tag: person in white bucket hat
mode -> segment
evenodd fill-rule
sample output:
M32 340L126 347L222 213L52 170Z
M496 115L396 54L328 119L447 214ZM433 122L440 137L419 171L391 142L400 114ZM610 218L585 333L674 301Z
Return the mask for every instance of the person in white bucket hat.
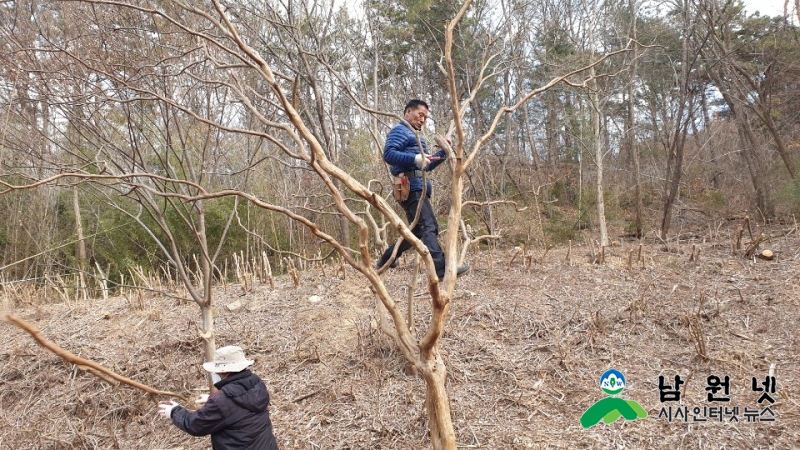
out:
M203 363L203 368L210 373L218 391L211 395L198 401L201 406L196 412L190 412L174 401L159 404L159 415L167 419L171 419L174 425L193 436L211 435L212 450L278 450L278 445L273 433L269 412L269 393L263 380L249 370L254 361L246 358L243 349L238 346L227 346L217 349L213 361Z

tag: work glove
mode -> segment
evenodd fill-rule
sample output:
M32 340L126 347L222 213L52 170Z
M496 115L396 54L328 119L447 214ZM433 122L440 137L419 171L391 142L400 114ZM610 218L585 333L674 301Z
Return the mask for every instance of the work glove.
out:
M414 161L416 166L420 169L425 169L429 163L430 162L427 156L423 156L422 154L417 154L415 157Z
M197 407L202 407L206 404L209 397L209 394L201 394L195 401L195 405L196 403Z
M176 407L180 405L172 399L169 403L160 403L158 406L159 409L158 414L167 419L171 419L172 410Z

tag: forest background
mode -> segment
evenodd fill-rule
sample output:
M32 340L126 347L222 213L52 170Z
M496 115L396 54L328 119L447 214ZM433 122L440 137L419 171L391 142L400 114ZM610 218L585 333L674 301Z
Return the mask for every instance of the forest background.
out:
M450 164L434 173L434 206L441 218L450 262L498 252L528 267L579 246L593 265L603 264L606 252L625 244L630 268L638 244L651 244L675 255L690 237L700 245L708 240L752 259L773 230L793 226L800 207L798 174L798 33L796 7L787 2L788 16L747 15L738 1L617 2L479 1L460 5L436 1L365 2L357 12L325 2L123 2L91 1L3 2L0 32L0 183L0 279L5 310L136 295L156 295L201 306L198 345L207 360L214 353L215 287L237 282L247 295L280 274L293 278L296 287L307 271L326 266L341 277L352 267L376 289L379 326L430 386L444 385L424 369L440 359L437 342L456 291L452 275L440 288L430 286L432 326L415 341L390 300L403 296L383 289L394 280L373 269L370 257L407 232L390 200L390 178L381 157L383 138L409 97L427 100L433 116L422 133L432 144L437 133L451 139ZM429 424L432 447L449 448L448 438ZM428 414L448 402L428 392Z

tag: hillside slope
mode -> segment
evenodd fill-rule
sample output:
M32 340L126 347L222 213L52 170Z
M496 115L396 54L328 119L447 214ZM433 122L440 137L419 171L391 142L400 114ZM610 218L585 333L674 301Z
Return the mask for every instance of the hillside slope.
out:
M732 255L730 241L711 242L702 236L672 244L669 252L659 242L646 242L642 249L643 264L635 262L639 243L627 242L607 250L605 265L590 264L586 247L574 247L567 263L566 248L555 249L528 267L505 251L471 255L472 272L458 280L456 295L442 349L448 368L453 417L460 448L506 449L559 448L790 448L800 441L800 408L798 397L800 341L800 238L796 229L763 245L777 254L772 262ZM405 373L402 357L375 328L374 299L363 277L349 269L345 279L317 269L304 274L300 288L281 278L274 291L266 284L245 295L234 285L218 289L217 345L241 344L256 361L254 368L268 383L275 432L283 449L428 449L423 381ZM134 389L109 385L61 361L12 325L0 323L3 344L0 354L0 449L206 449L209 438L191 438L157 417L155 405ZM15 306L14 313L38 326L44 334L68 350L156 388L194 395L203 391L198 307L167 297L128 296L82 303ZM579 420L584 411L605 396L598 384L601 373L612 366L624 373L628 384L621 397L639 402L649 414L646 419L582 428ZM684 380L682 405L705 411L716 406L738 407L738 423L728 414L702 422L659 419L662 408L676 405L659 401L659 375L672 385L676 374ZM751 386L753 376L762 382L774 364L776 422L748 422L744 409L764 410ZM730 377L730 401L724 404L707 402L708 376ZM408 259L386 277L398 299L404 299L411 268ZM428 314L424 291L419 290L416 324L423 325ZM232 312L224 306L237 301L244 306ZM699 260L689 261L693 248L700 250ZM627 268L631 253L635 263Z

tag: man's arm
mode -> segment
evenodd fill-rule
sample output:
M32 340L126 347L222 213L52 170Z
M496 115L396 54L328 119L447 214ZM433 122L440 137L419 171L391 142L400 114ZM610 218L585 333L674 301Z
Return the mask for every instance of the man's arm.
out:
M444 149L440 149L439 151L430 157L430 164L428 165L426 170L429 172L433 170L446 160L447 154Z
M416 137L410 130L406 129L404 125L400 125L391 129L387 136L383 152L384 161L390 165L400 167L406 170L412 170L416 167L414 159L418 152L418 148L415 142L413 144L414 152L409 151L408 141L412 138L416 142Z
M192 436L205 436L216 432L228 426L226 419L230 418L230 414L225 414L220 407L220 399L213 394L204 406L195 412L191 412L180 406L173 409L171 417L174 425ZM220 390L217 395L225 395Z

